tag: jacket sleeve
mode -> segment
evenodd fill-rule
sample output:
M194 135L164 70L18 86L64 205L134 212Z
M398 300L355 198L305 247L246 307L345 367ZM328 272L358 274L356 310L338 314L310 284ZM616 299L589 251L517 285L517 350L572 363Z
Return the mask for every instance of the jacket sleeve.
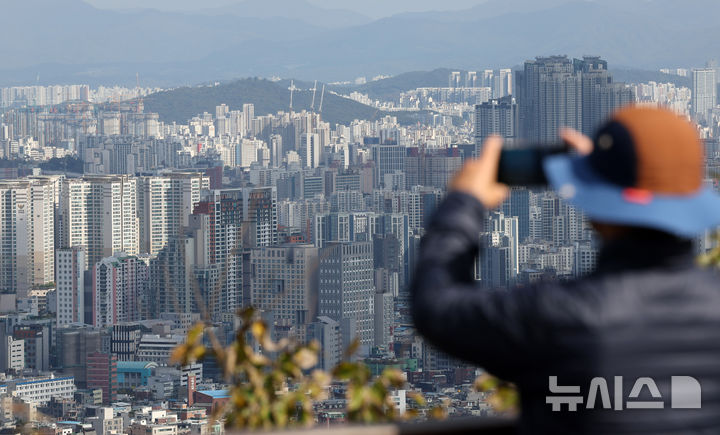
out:
M412 314L416 328L432 345L456 357L478 364L494 374L512 381L526 360L534 340L529 340L528 317L532 317L531 309L534 291L530 289L516 289L508 291L482 289L474 282L473 265L479 250L479 234L483 229L485 211L481 203L471 196L463 193L455 192L449 194L436 212L421 243L418 263L411 285Z

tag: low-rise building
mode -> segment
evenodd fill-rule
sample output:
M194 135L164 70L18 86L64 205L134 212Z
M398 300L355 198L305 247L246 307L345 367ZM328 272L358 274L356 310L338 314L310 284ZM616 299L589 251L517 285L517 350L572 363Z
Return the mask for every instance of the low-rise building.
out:
M56 377L52 373L49 377L27 378L19 378L6 381L3 385L0 385L0 392L3 388L14 396L19 398L26 402L41 404L46 404L53 398L72 398L76 390L74 381L74 377Z

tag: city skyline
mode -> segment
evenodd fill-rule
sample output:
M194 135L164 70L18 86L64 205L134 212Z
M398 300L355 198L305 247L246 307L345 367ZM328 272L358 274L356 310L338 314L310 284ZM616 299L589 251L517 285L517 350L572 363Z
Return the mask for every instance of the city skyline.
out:
M704 164L697 183L720 192L720 69L713 41L720 38L715 21L720 5L704 0L393 0L149 0L22 0L0 6L7 17L0 46L0 427L15 430L20 423L43 435L224 435L228 406L250 409L241 394L290 398L283 418L291 422L302 407L316 426L351 423L358 387L332 370L357 366L363 386L382 374L398 378L370 388L383 388L383 419L417 414L423 420L439 411L452 418L502 416L490 395L474 387L486 368L445 354L418 319L417 275L433 263L444 263L478 294L508 295L515 288L582 280L601 267L604 246L597 225L573 201L578 184L509 186L504 200L489 206L457 191L457 173L473 165L499 135L505 148L558 146L563 127L591 137L619 110L631 105L667 109L666 117L690 120L704 147ZM438 232L465 253L422 263ZM695 254L715 253L717 242L708 231L691 240ZM437 220L449 206L467 208L448 223ZM598 138L598 149L620 149L607 134ZM629 201L643 192L628 188ZM430 302L443 305L440 292Z

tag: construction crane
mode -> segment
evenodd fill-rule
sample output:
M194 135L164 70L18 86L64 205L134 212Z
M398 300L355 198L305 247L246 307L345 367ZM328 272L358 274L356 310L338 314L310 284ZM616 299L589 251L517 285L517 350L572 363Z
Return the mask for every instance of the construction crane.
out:
M136 72L136 92L137 102L136 111L137 113L141 113L143 109L143 101L141 97L141 92L139 82L139 72Z
M325 85L323 84L321 95L320 103L319 106L318 113L320 113L322 112L322 108L324 99Z
M313 89L313 93L311 105L311 111L314 111L314 107L316 94L317 86L317 80L315 80Z
M289 88L288 88L290 91L290 103L289 107L291 112L292 112L293 106L293 94L296 89L297 89L294 84L294 80L291 80L291 84Z

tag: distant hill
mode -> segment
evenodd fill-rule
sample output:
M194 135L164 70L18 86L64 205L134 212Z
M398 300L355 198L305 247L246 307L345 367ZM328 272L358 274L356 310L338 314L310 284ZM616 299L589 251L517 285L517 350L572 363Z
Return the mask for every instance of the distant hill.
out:
M400 93L421 87L438 87L447 86L450 72L457 71L446 68L440 68L430 71L419 71L403 73L389 78L369 82L365 84L357 86L337 86L333 88L345 93L355 91L369 95L373 99L379 99L385 101L397 100Z
M658 83L672 83L678 86L692 88L692 82L691 77L686 77L675 75L662 73L658 71L652 71L629 69L614 69L610 68L613 75L614 80L619 82L634 83L643 83L651 81L654 81Z
M239 80L215 86L183 87L150 95L144 99L145 111L159 113L161 121L170 122L185 123L195 115L205 112L214 113L217 105L226 104L233 110L240 110L245 103L255 104L255 113L259 115L270 114L289 110L289 89L278 82L255 78ZM326 91L321 114L324 120L332 124L338 123L347 124L356 119L374 120L388 115L397 116L400 123L409 124L427 120L430 115L426 112L385 112ZM294 92L293 107L295 111L310 110L312 99L312 91L303 90ZM319 84L315 106L317 111L321 94Z
M466 71L461 69L439 68L431 71L419 71L404 73L388 78L370 82L360 85L335 86L331 88L345 94L355 91L366 94L371 98L383 101L397 101L401 93L421 87L443 87L448 86L449 74L453 71L460 71L464 78ZM653 71L633 69L614 69L610 67L615 82L637 83L653 81L660 83L673 83L677 86L691 87L691 78Z

